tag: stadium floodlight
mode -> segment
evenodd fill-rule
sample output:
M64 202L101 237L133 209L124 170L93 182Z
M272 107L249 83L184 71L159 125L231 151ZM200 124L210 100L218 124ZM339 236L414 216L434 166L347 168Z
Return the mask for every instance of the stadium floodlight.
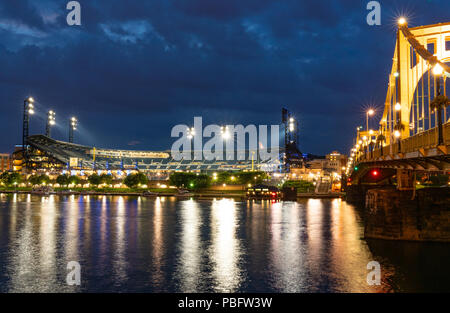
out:
M56 120L55 117L56 113L52 110L50 110L47 115L48 117L46 127L46 136L49 137L51 136L51 126L53 126L56 124Z
M29 123L30 115L32 115L35 113L34 108L34 98L32 97L28 97L24 100L23 115L23 129L22 144L23 156L25 160L26 166L28 163L28 147L27 142L29 134Z
M226 126L221 128L221 132L223 139L227 140L228 139L230 138L230 133L228 127L229 126Z
M76 129L77 131L78 122L77 118L73 117L70 119L69 134L69 142L72 143L73 143L73 133Z
M188 139L192 139L195 135L195 128L193 127L191 128L187 128L187 137Z

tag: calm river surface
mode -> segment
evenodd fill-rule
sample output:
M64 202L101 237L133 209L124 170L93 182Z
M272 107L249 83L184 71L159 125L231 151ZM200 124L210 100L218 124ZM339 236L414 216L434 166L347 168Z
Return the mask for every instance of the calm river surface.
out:
M360 212L340 199L328 200L311 199L298 202L238 201L229 199L205 200L177 200L173 198L151 198L119 196L42 196L0 194L0 292L320 292L367 292L450 291L450 245L441 244L364 240ZM369 271L366 267L371 260L381 262L382 286L369 286L365 280ZM81 286L66 285L67 265L72 260L81 264Z

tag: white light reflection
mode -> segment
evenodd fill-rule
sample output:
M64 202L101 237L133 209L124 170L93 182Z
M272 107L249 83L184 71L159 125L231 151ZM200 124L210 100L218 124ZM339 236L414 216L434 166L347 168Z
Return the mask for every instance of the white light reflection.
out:
M56 265L56 231L57 210L55 202L55 195L51 195L46 199L45 203L40 206L40 237L39 241L40 245L40 263L41 273L48 279L43 286L48 286L53 284L57 284Z
M236 237L237 223L236 213L237 209L234 200L228 199L223 199L212 203L211 219L212 239L212 257L214 265L213 272L213 276L215 280L215 288L217 292L234 292L239 286L242 279L238 263L242 253L240 242Z
M296 202L285 202L281 203L273 203L271 206L271 228L272 238L271 257L274 268L274 284L279 291L284 292L299 292L304 290L307 286L305 273L302 269L304 268L303 259L304 254L302 250L305 246L300 242L301 236L300 232L302 228L301 223L300 212L303 208Z
M25 205L25 212L19 212L23 214L22 222L17 224L17 236L11 244L16 247L9 263L14 264L14 269L11 276L11 287L9 292L35 292L40 291L33 288L34 284L30 284L30 281L36 279L35 274L36 273L35 268L38 267L38 262L35 256L37 252L33 240L33 224L31 202L27 202ZM17 204L17 194L14 194L12 203ZM20 213L16 210L16 214Z
M114 256L113 263L113 267L115 275L115 279L119 284L124 282L126 279L126 266L127 262L125 256L126 241L125 234L126 210L125 205L125 201L123 196L119 196L117 202L116 227Z
M153 252L152 252L154 268L152 275L154 281L159 282L164 281L163 262L163 257L164 253L163 248L162 227L163 223L163 219L161 202L165 201L164 196L163 198L157 197L155 201L153 221L153 227L154 231L153 236Z
M79 259L78 242L79 244L79 230L78 226L79 218L80 205L80 201L75 201L74 194L70 198L70 202L67 203L65 208L66 214L66 226L65 239L66 259L71 260L78 261Z
M183 201L181 204L181 223L182 227L181 236L181 246L180 267L177 274L180 278L181 292L193 292L197 291L199 281L200 273L201 248L200 245L200 229L201 223L200 208L198 202L191 200L189 201Z

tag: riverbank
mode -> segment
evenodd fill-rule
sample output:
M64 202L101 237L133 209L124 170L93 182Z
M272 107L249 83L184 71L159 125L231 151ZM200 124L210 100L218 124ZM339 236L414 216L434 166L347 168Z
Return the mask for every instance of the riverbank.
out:
M202 191L182 194L178 194L176 190L158 191L142 191L130 190L126 191L122 190L63 190L48 192L48 193L23 189L12 190L8 189L0 189L0 193L11 194L23 194L46 195L76 195L109 196L133 196L156 197L166 197L189 198L203 199L226 198L233 198L246 199L247 197L245 191L224 192L212 191ZM297 199L305 199L309 198L324 199L341 198L346 194L342 193L319 194L311 193L297 193Z

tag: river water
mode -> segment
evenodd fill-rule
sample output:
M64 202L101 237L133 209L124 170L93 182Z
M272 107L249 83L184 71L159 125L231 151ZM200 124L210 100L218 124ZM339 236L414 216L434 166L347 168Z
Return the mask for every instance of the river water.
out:
M0 292L290 292L389 292L450 291L450 245L433 243L395 242L364 239L361 211L339 199L327 200L312 199L296 202L245 201L227 199L203 200L114 196L39 196L20 194L0 194ZM77 261L81 267L81 285L69 286L66 282L69 261ZM366 278L370 271L366 266L371 260L381 263L381 285L369 285Z

